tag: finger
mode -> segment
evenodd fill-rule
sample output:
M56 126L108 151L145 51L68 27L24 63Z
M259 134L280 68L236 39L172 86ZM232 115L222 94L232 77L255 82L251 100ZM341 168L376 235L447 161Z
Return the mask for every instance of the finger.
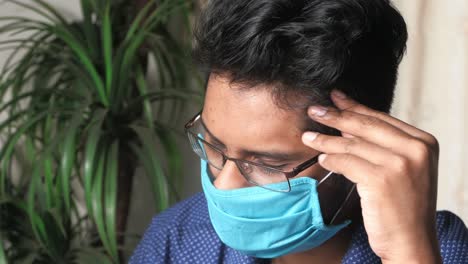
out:
M348 138L326 135L313 132L305 132L302 137L302 140L305 145L320 152L328 154L351 154L376 164L383 165L395 155L389 150L361 139L357 138Z
M405 132L382 120L375 117L365 115L358 113L345 110L342 111L334 108L317 106L310 107L308 112L310 117L315 121L323 124L327 126L335 128L345 133L365 139L365 140L390 149L397 148L407 143L412 137Z
M369 186L373 179L376 175L377 177L378 165L372 163L359 157L355 156L351 154L321 154L319 157L319 162L321 166L327 170L332 171L336 173L341 174L354 183L361 185L365 185Z
M415 127L403 121L393 117L385 113L378 111L372 109L363 105L348 97L342 92L337 90L333 90L332 95L332 99L334 103L338 108L338 109L351 111L369 116L372 116L380 119L402 130L408 134L421 139L428 143L432 140L431 135L426 132Z

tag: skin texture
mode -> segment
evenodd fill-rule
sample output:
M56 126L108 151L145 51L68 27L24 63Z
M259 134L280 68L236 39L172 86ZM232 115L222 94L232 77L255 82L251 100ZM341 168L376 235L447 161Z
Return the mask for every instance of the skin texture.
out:
M355 102L336 90L331 97L338 108L329 108L314 106L309 109L309 115L313 120L335 128L345 133L345 137L334 137L308 132L303 135L303 142L312 148L327 153L320 156L320 163L324 168L341 173L357 184L357 190L361 199L362 212L364 223L372 250L386 263L442 263L437 242L435 224L437 179L439 148L437 140L430 134L383 113L377 112Z
M324 169L340 173L357 185L365 227L368 234L371 247L384 263L441 263L435 232L435 208L438 150L437 142L434 137L420 130L382 113L376 112L345 98L341 99L334 95L332 98L337 108L327 108L309 109L308 113L313 120L342 131L344 136L335 137L302 131L305 112L284 109L277 106L266 86L244 89L229 84L229 78L221 75L212 75L209 80L202 117L207 127L221 142L218 146L230 157L249 160L275 166L286 164L283 169L287 171L304 161L320 153L329 154L321 156L320 164L314 165L297 176L323 175ZM275 258L274 263L340 263L350 239L349 229L345 230L321 246L308 251ZM211 169L211 173L216 177L214 184L218 189L232 189L250 186L240 173L233 162L228 160L222 171ZM323 214L329 214L337 210L326 203L339 191L335 186L327 186L319 191ZM289 160L275 160L248 154L256 151L280 152L288 156ZM343 211L342 218L347 218L355 208L355 204L351 203Z
M208 85L202 117L206 126L212 134L222 142L224 146L216 143L228 156L276 166L286 164L284 170L289 170L304 161L319 154L319 152L304 145L301 140L302 131L296 126L291 124L297 124L300 120L298 113L282 110L275 105L269 93L264 89L243 90L238 87L230 86L225 77L211 77ZM214 185L219 189L232 189L251 186L240 173L233 162L228 161L222 171L212 171L216 178ZM256 151L280 152L287 155L292 160L284 161L250 155L245 152L254 152ZM323 169L318 166L312 166L299 175L316 175L322 173Z

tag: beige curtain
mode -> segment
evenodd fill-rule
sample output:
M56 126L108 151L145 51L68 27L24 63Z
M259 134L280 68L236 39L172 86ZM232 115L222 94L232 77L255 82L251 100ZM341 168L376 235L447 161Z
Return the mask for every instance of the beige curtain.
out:
M439 165L438 210L449 210L459 215L464 221L468 223L468 107L466 103L468 99L468 0L394 0L395 4L407 21L409 33L409 40L407 54L401 66L399 79L393 113L397 117L435 135L439 140L441 147L441 153Z

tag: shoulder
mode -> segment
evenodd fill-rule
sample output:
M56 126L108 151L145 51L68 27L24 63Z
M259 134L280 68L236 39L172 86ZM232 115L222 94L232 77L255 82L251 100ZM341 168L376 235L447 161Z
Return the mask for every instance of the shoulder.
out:
M448 211L441 211L437 213L437 233L439 241L440 249L441 253L444 263L468 263L468 230L466 226L462 220L456 215Z
M152 220L150 225L144 235L152 240L161 239L161 235L169 236L175 233L179 234L179 239L186 237L180 237L181 233L185 236L193 230L200 232L207 231L209 236L211 234L212 228L207 209L205 196L201 192L191 197L178 203L157 215Z
M205 197L202 193L198 193L193 196L178 203L157 215L153 218L150 226L150 230L153 226L156 227L165 229L184 228L200 225L208 225L210 224Z
M209 251L207 247L214 249L221 247L221 243L217 237L211 225L207 209L205 197L201 192L177 204L157 215L153 218L151 223L129 261L133 264L140 263L181 263L182 259L189 257L194 261L191 263L197 263L196 259ZM187 252L190 252L191 256L187 256Z
M213 228L210 220L205 197L203 193L198 193L155 216L129 261L130 264L143 264L150 263L154 264L165 263L163 264L172 263L212 264L218 263L235 264L239 263L250 264L256 263L255 259L244 255L226 246L220 241Z

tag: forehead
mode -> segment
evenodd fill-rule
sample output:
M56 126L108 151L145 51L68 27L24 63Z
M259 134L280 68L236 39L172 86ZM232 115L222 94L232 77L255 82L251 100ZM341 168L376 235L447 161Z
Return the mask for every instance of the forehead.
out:
M303 115L300 110L288 109L279 106L274 99L268 86L266 85L259 85L251 88L241 84L232 84L227 77L219 75L211 75L208 82L204 110L204 118L211 117L215 112L217 116L223 115L225 119L219 121L243 121L252 120L244 125L265 125L268 123L272 127L278 126L290 128L281 130L285 131L295 130L301 132L299 128L303 117Z
M203 119L207 126L214 135L220 139L228 146L232 145L240 148L244 147L242 142L250 146L254 144L260 148L279 149L297 148L302 147L301 138L302 131L300 128L304 119L304 113L298 110L289 109L285 109L277 105L270 92L267 86L258 86L250 88L242 87L239 85L230 83L228 78L220 75L211 75L208 82L204 108L202 113Z

